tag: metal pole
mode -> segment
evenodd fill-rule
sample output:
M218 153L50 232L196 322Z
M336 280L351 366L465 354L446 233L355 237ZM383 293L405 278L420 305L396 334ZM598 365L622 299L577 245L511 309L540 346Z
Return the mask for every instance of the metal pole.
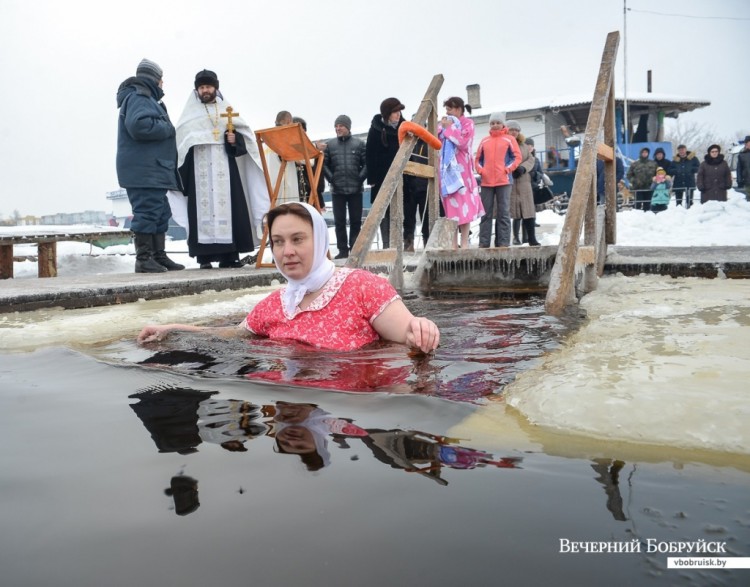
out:
M624 131L623 132L623 144L626 145L629 143L629 126L627 84L628 75L627 74L627 0L623 0L623 18L624 22L623 31L623 53L624 73L623 77L624 83L623 118Z

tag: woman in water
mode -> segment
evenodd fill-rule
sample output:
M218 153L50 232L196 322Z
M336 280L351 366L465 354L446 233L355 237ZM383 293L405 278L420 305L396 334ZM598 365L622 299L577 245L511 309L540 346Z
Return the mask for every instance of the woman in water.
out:
M237 327L204 327L182 324L148 325L139 333L138 342L145 343L160 340L171 331L204 331L223 334L255 335L280 340L292 340L331 350L353 350L382 338L428 352L433 351L439 345L439 329L430 319L413 316L389 282L364 270L337 267L327 257L329 246L328 230L324 218L307 203L287 203L274 208L266 216L274 262L288 282L287 286L272 293L256 305Z

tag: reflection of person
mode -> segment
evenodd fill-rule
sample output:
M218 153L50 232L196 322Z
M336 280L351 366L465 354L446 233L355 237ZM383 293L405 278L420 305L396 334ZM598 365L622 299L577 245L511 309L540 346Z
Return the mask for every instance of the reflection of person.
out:
M523 242L528 241L529 246L537 246L541 244L536 240L535 231L536 210L533 199L533 190L531 184L531 171L534 167L536 160L532 152L531 146L525 143L525 138L521 131L520 124L514 120L508 120L506 124L509 133L517 142L521 155L521 163L512 173L513 180L510 198L510 214L514 236L513 244L522 244L519 240L519 229L523 224L524 234Z
M493 218L495 221L495 232L494 247L510 246L511 225L510 214L511 173L521 164L521 154L517 141L510 136L506 127L504 113L494 112L489 117L490 135L482 139L477 150L475 161L477 171L481 178L481 197L485 213L480 222L479 231L479 248L489 248L491 241Z
M200 506L198 490L198 482L194 478L184 475L176 475L170 481L170 487L164 490L165 495L172 497L174 501L175 513L181 516L187 515L197 510Z
M695 178L699 167L700 162L693 152L687 150L686 145L680 144L677 148L677 154L672 161L671 170L667 170L673 176L673 189L677 206L682 205L684 196L684 204L685 208L691 208L693 200L693 192L696 186Z
M392 467L418 473L443 485L448 485L447 481L441 477L443 467L466 470L491 465L500 468L518 468L522 459L518 457L502 457L497 459L490 453L454 444L455 440L445 437L413 430L394 430L366 429L367 435L362 437L363 442L372 452L376 459Z
M696 180L698 189L701 193L701 204L711 200L720 201L727 201L727 192L732 186L731 170L724 158L719 145L714 144L709 146L707 153L704 158L699 167Z
M402 111L405 107L396 97L384 99L380 106L380 113L373 116L366 143L366 154L367 180L371 187L371 203L375 201L387 173L399 149L398 128L403 121ZM380 229L384 248L390 248L390 207L388 207L380 225Z
M432 320L412 315L388 281L365 271L337 267L326 257L329 245L327 227L324 219L312 206L302 203L292 203L276 207L267 214L267 222L274 262L288 282L286 287L274 292L255 306L238 328L210 328L181 324L145 326L137 338L142 343L158 340L173 330L251 333L270 338L303 342L320 348L349 350L361 347L380 338L404 344L428 352L438 347L439 330Z
M228 118L221 116L230 106L219 91L219 81L214 71L202 70L196 74L194 85L177 126L177 137L180 173L184 187L184 199L178 194L169 194L177 219L188 228L188 245L190 257L196 257L202 269L211 269L211 262L218 262L220 268L241 267L239 253L252 251L254 247L253 232L259 241L261 236L260 226L263 216L268 209L269 199L258 148L254 133L243 119L236 115L232 118L233 132L227 130ZM177 211L181 203L182 211L179 218Z
M131 77L122 82L117 91L117 105L119 109L116 165L119 185L126 189L133 213L131 228L134 234L136 253L135 273L157 273L169 270L182 270L184 266L173 262L165 253L165 235L168 229L171 210L166 194L168 190L179 189L179 178L177 172L177 153L175 131L162 100L162 69L154 62L144 59L138 66L135 77Z
M483 215L484 211L473 169L473 140L475 131L474 122L466 116L465 112L471 113L471 107L465 104L461 97L450 97L443 104L446 110L438 129L438 136L442 142L440 169L441 196L446 218L457 221L459 230L454 237L454 248L458 247L458 232L461 236L461 249L469 249L469 233L470 223Z
M324 170L326 179L330 184L338 254L335 259L347 258L356 241L361 229L363 204L363 184L367 177L366 158L366 147L363 141L351 135L351 119L344 114L335 118L334 127L336 138L331 140L326 148ZM349 213L349 234L347 238L347 208Z
M665 170L659 166L650 188L652 190L651 211L657 213L667 210L671 196L670 191L672 183Z
M625 464L622 460L594 459L594 464L591 465L592 469L599 475L595 480L600 483L603 487L607 496L606 506L616 521L626 521L627 518L623 510L623 502L619 487L619 473Z
M337 418L313 404L277 402L274 420L274 434L278 451L285 454L298 454L309 471L316 471L330 464L330 453L327 447L327 437L332 434L360 437L365 436L367 432L348 421Z

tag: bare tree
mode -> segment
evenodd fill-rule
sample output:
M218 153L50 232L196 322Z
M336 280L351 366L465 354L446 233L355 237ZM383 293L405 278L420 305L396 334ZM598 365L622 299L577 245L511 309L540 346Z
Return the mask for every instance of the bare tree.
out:
M685 144L691 152L692 151L702 158L707 151L709 145L714 144L720 145L726 150L730 146L734 145L747 134L745 131L738 131L735 136L728 138L719 136L716 132L714 127L708 124L703 124L692 121L683 121L678 119L669 125L665 133L665 140L671 142L675 151L678 144Z

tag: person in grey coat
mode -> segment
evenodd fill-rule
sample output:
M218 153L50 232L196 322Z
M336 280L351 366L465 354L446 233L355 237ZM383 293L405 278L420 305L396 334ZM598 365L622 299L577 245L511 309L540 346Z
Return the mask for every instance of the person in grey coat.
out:
M720 201L727 201L727 192L732 186L731 170L724 158L719 145L714 144L709 146L708 151L703 161L700 165L697 175L697 185L698 189L701 193L701 204L711 200Z
M329 141L325 150L324 167L325 178L331 184L332 203L338 252L336 259L346 259L360 232L363 207L363 184L367 177L366 158L366 147L363 141L351 135L351 119L345 115L340 115L335 119L334 126L336 138ZM346 221L347 208L349 212L349 221L350 231L347 239Z
M182 190L177 170L177 158L176 133L162 100L162 69L152 61L144 58L137 67L136 75L123 81L117 91L117 106L119 110L116 166L119 185L126 189L133 213L131 228L134 234L136 250L135 273L156 273L185 268L167 257L164 249L171 211L166 194L168 190Z
M519 230L522 225L525 233L523 242L527 242L531 246L540 246L535 235L535 224L536 212L533 197L533 190L531 185L530 172L534 168L536 160L532 152L531 146L526 143L526 139L521 133L520 124L514 120L507 120L506 126L510 135L517 141L521 154L521 163L512 173L513 180L510 198L510 216L512 220L513 238L513 244L522 244L519 240Z

